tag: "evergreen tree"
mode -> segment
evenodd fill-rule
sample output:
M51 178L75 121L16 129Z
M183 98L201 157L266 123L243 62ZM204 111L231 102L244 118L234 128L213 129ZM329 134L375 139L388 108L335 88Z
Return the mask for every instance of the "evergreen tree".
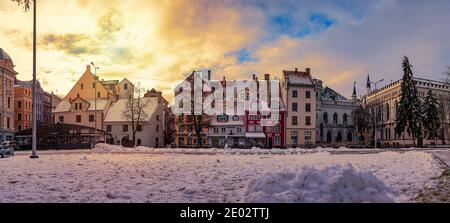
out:
M405 56L402 63L403 73L404 73L401 88L401 97L397 113L396 130L397 135L399 136L406 130L412 135L414 147L416 144L416 138L419 139L418 142L419 146L422 146L422 119L421 102L418 96L418 93L415 82L413 79L412 65L409 63L409 59Z
M424 102L423 106L424 112L424 116L423 123L426 135L428 139L433 139L434 141L434 145L436 145L436 137L439 137L440 131L440 116L438 108L439 104L436 99L430 88Z

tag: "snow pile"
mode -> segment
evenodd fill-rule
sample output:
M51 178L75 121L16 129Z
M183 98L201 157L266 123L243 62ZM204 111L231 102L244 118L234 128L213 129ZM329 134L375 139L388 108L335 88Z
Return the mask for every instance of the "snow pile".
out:
M265 173L262 177L252 180L247 186L247 190L244 194L244 201L252 203L306 203L315 202L324 203L348 202L357 203L368 202L372 203L387 202L393 202L391 191L384 183L371 173L367 172L360 172L356 170L350 164L346 166L336 165L324 168L323 170L319 170L313 167L306 166L296 172L292 171L285 171L273 173Z

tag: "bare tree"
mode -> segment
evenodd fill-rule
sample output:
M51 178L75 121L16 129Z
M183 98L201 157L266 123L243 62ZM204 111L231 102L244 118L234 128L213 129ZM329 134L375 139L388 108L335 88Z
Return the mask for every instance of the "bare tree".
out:
M368 107L365 107L361 104L359 104L357 109L354 112L355 123L357 130L359 134L359 139L363 139L364 137L364 133L368 131L370 129L374 129L374 119ZM372 134L372 139L374 136L374 131Z
M132 86L132 91L133 93L129 95L128 101L124 109L123 114L127 119L127 120L131 121L132 131L132 146L134 147L136 144L136 132L142 128L142 123L149 120L149 116L144 109L148 106L148 101L143 97L146 89L141 88L139 83L137 87Z

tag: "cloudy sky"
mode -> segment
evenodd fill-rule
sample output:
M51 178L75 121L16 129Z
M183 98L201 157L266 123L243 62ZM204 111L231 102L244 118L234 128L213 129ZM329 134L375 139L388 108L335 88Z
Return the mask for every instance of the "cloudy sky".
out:
M311 68L314 76L320 79L346 96L350 96L354 80L358 85L358 93L363 94L367 71L373 80L384 78L386 83L401 78L401 62L403 55L408 55L414 66L415 75L438 80L442 78L441 74L450 63L450 0L375 0L369 1L307 0L264 1L252 0L243 1L227 0L167 0L39 0L38 5L38 78L46 90L65 95L84 71L86 64L93 60L100 68L98 75L104 79L119 79L125 77L147 88L154 87L163 91L168 98L172 99L172 87L194 69L211 69L215 78L249 78L254 73L261 76L266 73L280 76L283 69ZM0 45L13 59L21 80L32 79L32 13L26 13L14 3L8 0L0 0Z

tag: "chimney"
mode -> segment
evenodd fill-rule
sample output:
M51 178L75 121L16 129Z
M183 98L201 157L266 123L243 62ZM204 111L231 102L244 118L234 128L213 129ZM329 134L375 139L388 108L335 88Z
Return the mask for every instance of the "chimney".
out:
M298 72L298 68L295 68L295 72Z
M86 67L86 72L87 72L91 73L91 67L92 66L88 65Z
M306 68L306 72L309 76L311 73L311 69L310 68Z
M270 80L270 74L265 74L265 80Z
M208 70L208 80L211 80L211 70Z
M256 80L256 74L253 74L253 80Z

